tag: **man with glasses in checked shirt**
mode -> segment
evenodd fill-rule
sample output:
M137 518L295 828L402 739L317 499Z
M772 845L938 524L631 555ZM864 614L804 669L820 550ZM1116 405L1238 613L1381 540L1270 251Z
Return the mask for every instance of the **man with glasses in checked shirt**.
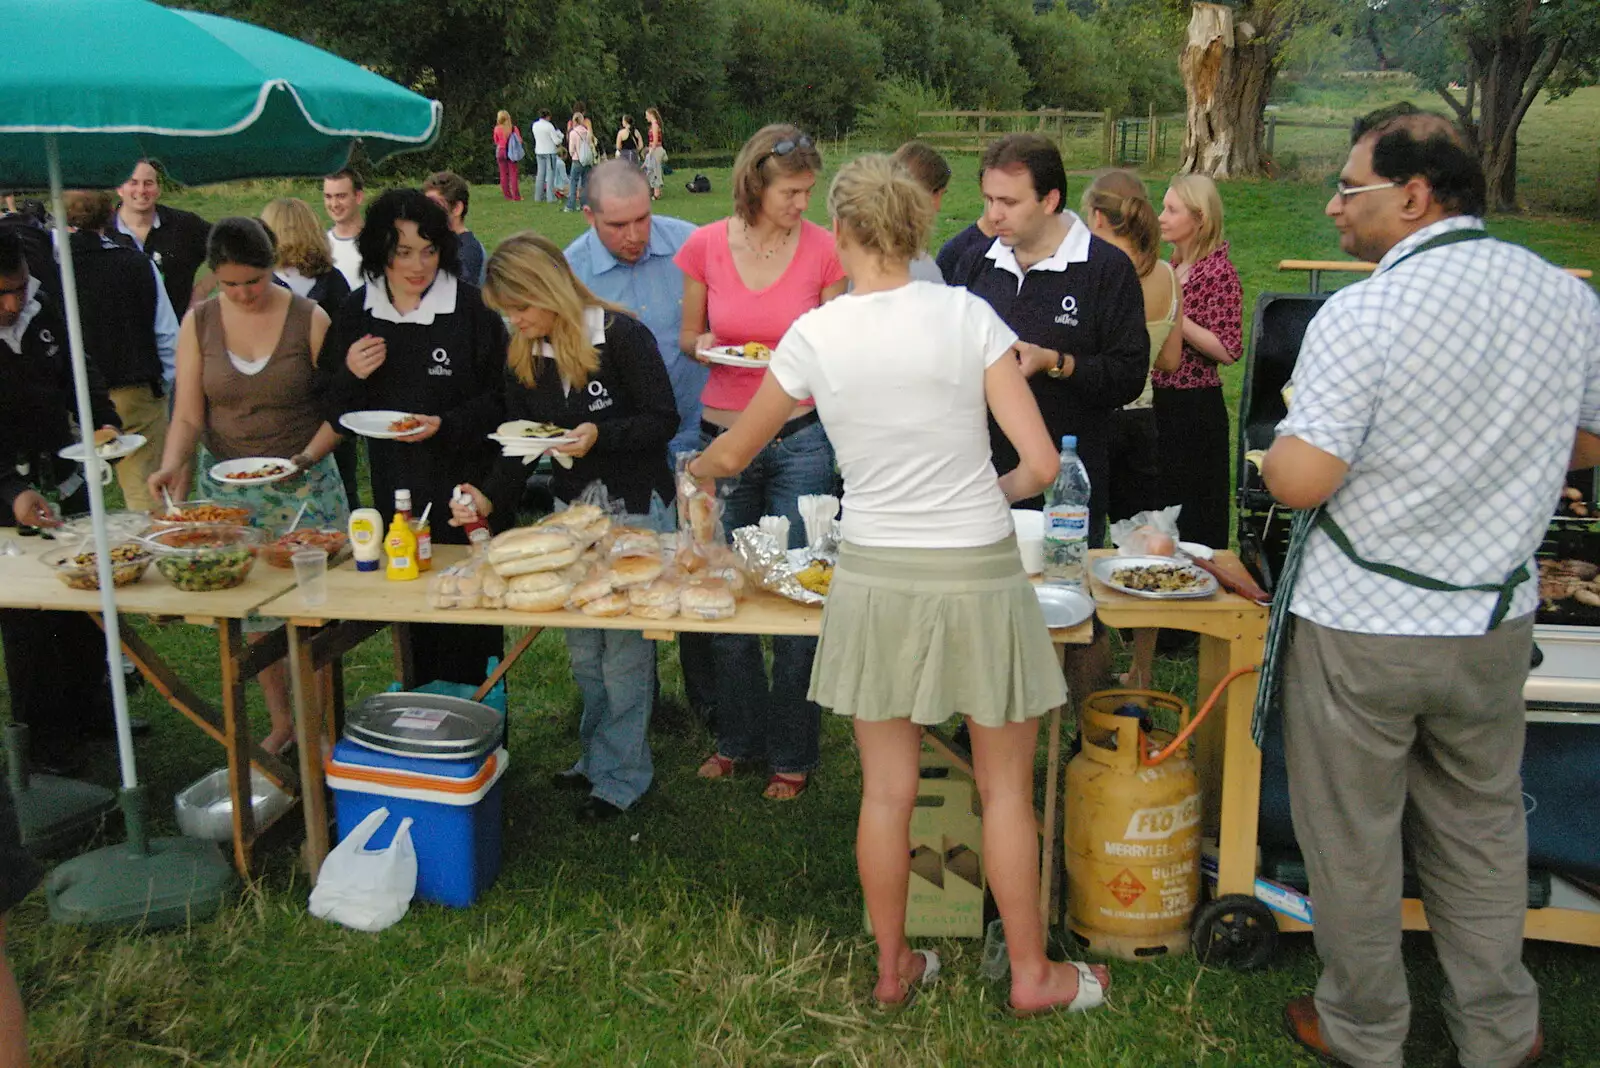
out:
M1338 1064L1400 1068L1410 1010L1401 951L1402 837L1416 872L1447 985L1441 1008L1464 1068L1501 1068L1532 1063L1543 1051L1537 986L1521 961L1527 886L1527 842L1520 773L1537 579L1533 560L1569 468L1600 463L1600 301L1589 287L1519 247L1484 234L1485 181L1480 165L1448 120L1404 106L1363 119L1327 210L1346 252L1378 264L1372 277L1334 294L1309 326L1295 371L1293 401L1262 467L1266 483L1281 504L1323 511L1309 532L1289 608L1294 617L1283 667L1283 711L1293 824L1309 873L1322 974L1314 995L1290 1001L1285 1020L1297 1040Z

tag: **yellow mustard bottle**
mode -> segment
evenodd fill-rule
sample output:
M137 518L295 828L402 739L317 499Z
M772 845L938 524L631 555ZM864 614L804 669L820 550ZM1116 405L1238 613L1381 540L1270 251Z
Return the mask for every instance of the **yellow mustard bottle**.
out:
M388 559L386 575L389 580L402 581L418 579L419 575L417 556L417 537L404 514L397 512L389 528L384 544Z

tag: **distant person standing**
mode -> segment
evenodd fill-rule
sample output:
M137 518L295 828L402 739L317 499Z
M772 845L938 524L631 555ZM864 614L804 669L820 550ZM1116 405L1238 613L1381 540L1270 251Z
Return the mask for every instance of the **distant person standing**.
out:
M504 200L520 201L519 172L521 153L514 145L520 145L520 137L508 111L502 109L497 114L497 121L492 133L500 187ZM515 152L516 158L511 158Z
M461 266L460 279L482 288L485 276L486 252L481 242L465 225L464 221L469 207L470 187L463 178L451 171L440 171L431 175L423 184L424 194L445 210L449 217L451 230L458 238Z
M1182 359L1175 372L1155 371L1152 376L1163 503L1183 505L1178 521L1181 534L1186 539L1219 548L1230 544L1229 466L1231 443L1229 416L1217 367L1235 363L1242 355L1242 290L1238 274L1229 257L1223 229L1223 206L1214 181L1202 175L1174 176L1165 196L1159 220L1162 239L1175 246L1172 261L1182 288Z
M640 161L640 155L643 145L642 137L636 127L632 125L631 117L625 114L621 120L621 124L615 139L616 158L627 161L638 167Z
M929 145L918 141L911 141L900 146L893 155L893 160L905 168L911 175L930 195L935 220L942 205L942 199L951 177L951 168L943 156ZM912 281L928 281L940 284L945 283L945 276L934 258L924 248L909 264Z
M176 375L178 322L156 267L138 251L112 242L106 235L114 213L114 197L109 191L71 190L63 197L66 222L75 230L71 238L85 345L105 379L124 432L142 435L147 443L114 465L127 508L147 512L156 505L144 481L159 465L168 429L168 397Z
M313 301L332 319L352 292L342 273L333 265L329 243L309 205L296 197L275 198L263 207L259 220L272 232L276 247L275 278L296 294Z
M585 184L588 171L596 163L596 150L592 124L581 111L576 111L569 123L567 137L570 162L568 195L562 211L577 211L584 206Z
M543 109L530 129L536 161L535 202L546 202L553 203L557 200L556 191L561 171L559 156L562 134L553 123L548 109Z
M352 291L362 285L360 253L356 243L362 229L362 210L365 195L363 179L354 171L347 168L326 177L323 182L323 200L325 211L333 225L327 232L334 265L345 278Z
M662 120L658 110L652 106L645 111L648 124L647 145L644 161L645 170L651 191L651 200L659 200L664 186L664 165L666 158L664 145Z
M140 160L118 191L121 199L114 222L116 230L132 239L136 247L150 257L160 271L172 307L180 319L191 305L204 298L211 288L211 272L205 268L207 239L211 224L196 214L158 204L161 190L159 173L149 160Z

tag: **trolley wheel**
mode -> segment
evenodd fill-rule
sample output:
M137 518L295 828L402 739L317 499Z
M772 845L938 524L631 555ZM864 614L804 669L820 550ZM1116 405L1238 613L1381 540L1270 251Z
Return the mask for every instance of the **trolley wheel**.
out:
M1240 894L1230 894L1204 902L1196 912L1191 931L1191 944L1196 956L1202 963L1214 966L1227 966L1237 970L1253 970L1266 966L1275 952L1278 933L1276 922L1270 909L1254 897Z

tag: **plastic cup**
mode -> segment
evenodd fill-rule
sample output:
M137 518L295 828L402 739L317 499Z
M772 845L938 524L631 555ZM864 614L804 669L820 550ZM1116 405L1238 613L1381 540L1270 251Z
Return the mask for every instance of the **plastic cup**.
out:
M326 550L318 548L308 548L295 551L290 557L298 588L306 606L318 606L326 603L328 597L327 568L328 554Z
M1011 513L1022 562L1027 573L1031 575L1041 574L1044 566L1043 537L1044 531L1044 517L1042 511L1013 509Z

